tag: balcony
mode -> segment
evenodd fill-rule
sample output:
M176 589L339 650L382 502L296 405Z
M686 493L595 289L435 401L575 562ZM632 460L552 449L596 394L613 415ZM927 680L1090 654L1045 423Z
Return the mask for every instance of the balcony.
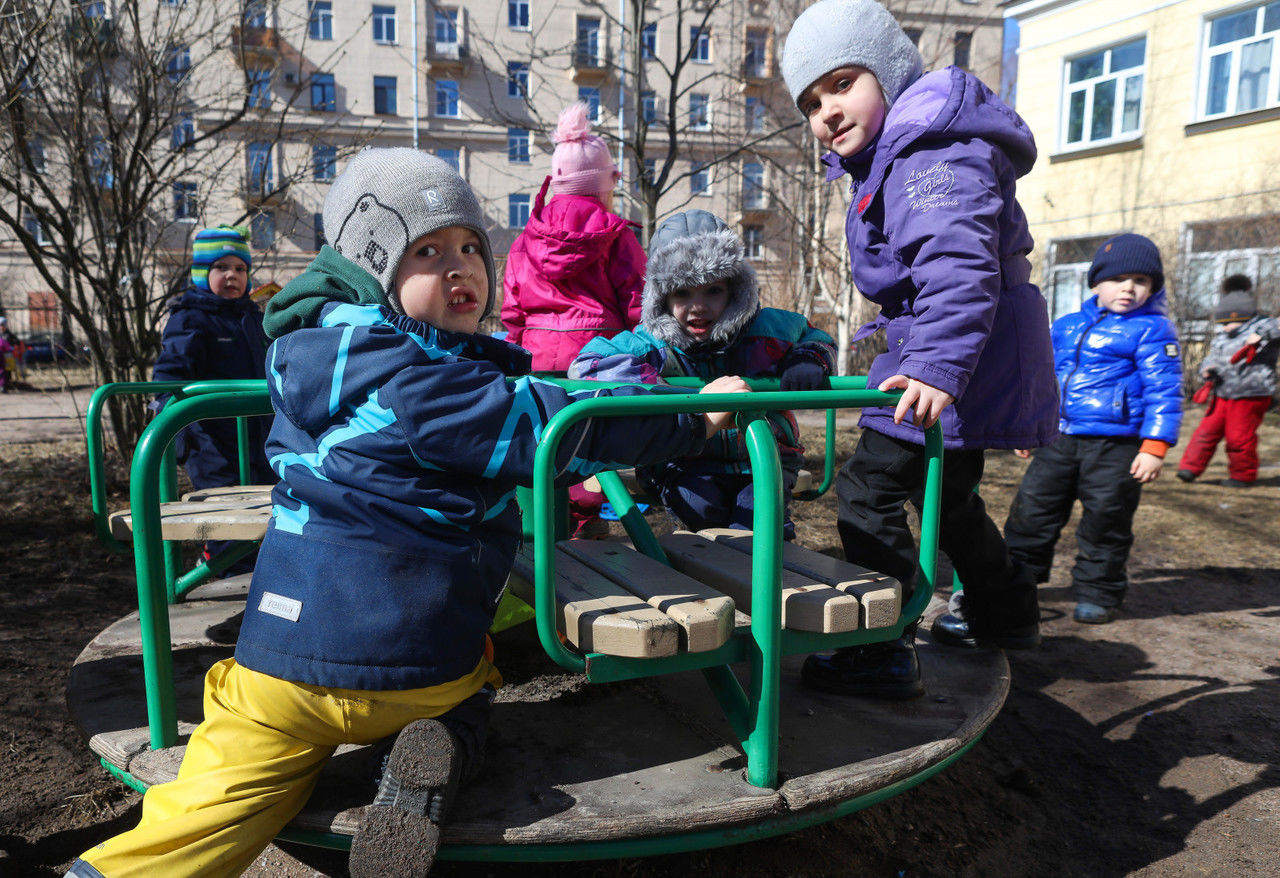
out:
M246 179L241 185L241 194L246 205L250 207L275 207L284 203L287 192L287 185L276 189L273 183L250 179Z
M275 67L279 61L280 51L280 36L275 28L267 27L233 26L231 33L231 47L233 52L245 67Z
M736 219L737 223L749 223L758 222L766 219L773 213L774 209L770 193L761 191L744 193L739 206L739 210Z
M572 56L571 78L575 83L584 84L597 84L604 81L609 77L611 70L607 57L602 53L593 53L579 50Z
M738 91L744 94L759 94L774 80L775 76L772 68L772 64L767 61L758 61L747 60L741 65Z
M470 60L468 47L459 42L451 42L447 43L433 42L429 46L426 58L427 62L427 74L433 76L443 73L458 73L463 71L469 66Z

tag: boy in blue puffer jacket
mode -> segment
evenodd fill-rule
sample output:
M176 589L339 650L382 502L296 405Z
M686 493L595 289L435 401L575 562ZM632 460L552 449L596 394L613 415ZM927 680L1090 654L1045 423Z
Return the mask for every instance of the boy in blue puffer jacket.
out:
M1052 326L1056 371L1061 392L1060 437L1053 445L1037 450L1013 502L1004 530L1011 554L1037 573L1037 582L1048 582L1055 544L1077 497L1083 509L1077 532L1079 550L1072 574L1076 622L1099 625L1111 621L1127 590L1126 564L1133 539L1132 524L1143 484L1158 478L1168 449L1176 443L1182 414L1181 361L1175 326L1165 315L1162 262L1155 244L1139 234L1122 234L1104 243L1097 251L1087 277L1094 294L1078 311L1060 318Z
M68 876L239 875L305 804L326 761L340 744L370 744L395 735L379 788L352 843L350 870L356 876L424 875L430 869L453 796L479 763L494 687L501 685L487 634L523 533L514 489L531 483L537 441L550 417L579 397L649 393L638 387L577 393L528 377L529 352L478 333L479 323L494 305L495 272L484 216L472 190L447 163L413 149L369 149L356 156L332 186L324 205L325 246L310 267L271 300L266 317L269 389L277 415L266 449L278 475L273 514L254 574L235 657L215 664L205 679L205 720L193 733L176 781L148 790L139 826L85 853ZM637 465L693 452L732 420L732 414L600 418L581 423L565 441L555 464L562 486L617 463ZM725 378L706 387L707 392L745 392L741 378Z

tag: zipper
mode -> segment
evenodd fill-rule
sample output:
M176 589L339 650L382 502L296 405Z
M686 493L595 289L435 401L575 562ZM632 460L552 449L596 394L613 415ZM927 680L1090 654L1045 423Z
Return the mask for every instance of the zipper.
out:
M1102 310L1099 317L1091 324L1083 330L1076 344L1073 360L1073 366L1063 381L1060 397L1060 417L1070 426L1070 421L1065 408L1069 383L1080 367L1080 357L1083 344L1088 334L1106 318L1108 312Z

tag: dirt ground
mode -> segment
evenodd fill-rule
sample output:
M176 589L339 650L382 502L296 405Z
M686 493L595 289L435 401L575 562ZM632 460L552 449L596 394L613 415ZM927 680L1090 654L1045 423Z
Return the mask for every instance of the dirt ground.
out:
M1032 653L1011 653L1012 690L1002 713L970 753L941 775L891 800L844 819L778 839L685 855L579 864L438 864L433 876L484 876L774 876L1193 876L1280 875L1280 750L1280 418L1273 412L1263 427L1262 479L1251 489L1224 488L1225 467L1220 456L1201 480L1186 486L1167 473L1144 492L1131 566L1132 588L1120 619L1108 626L1081 626L1070 619L1069 573L1075 545L1068 526L1050 584L1041 587L1044 647ZM0 740L0 876L58 876L78 853L137 822L140 798L103 772L65 710L64 684L73 659L90 637L136 606L131 559L102 549L92 536L83 441L55 415L19 414L12 394L0 399L0 463ZM346 875L341 855L290 846L269 848L250 873L260 876ZM1007 453L991 453L982 495L1000 523L1026 464ZM837 547L831 499L796 505L800 540L818 550ZM1186 420L1184 439L1200 415L1193 406ZM840 453L850 449L854 431L845 431ZM112 505L126 503L118 489Z

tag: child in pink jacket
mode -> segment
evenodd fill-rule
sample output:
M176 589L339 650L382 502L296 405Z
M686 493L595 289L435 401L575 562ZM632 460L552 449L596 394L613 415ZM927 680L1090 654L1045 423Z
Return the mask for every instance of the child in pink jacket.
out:
M565 371L587 342L598 336L610 338L639 324L644 280L645 254L632 229L637 225L611 212L615 186L620 174L603 139L592 134L585 104L577 102L562 111L553 139L557 143L552 160L552 173L543 183L524 231L513 242L506 265L501 319L508 332L507 340L530 350L534 371ZM571 513L576 537L606 536L608 527L597 517L604 497L579 485L570 488ZM548 186L554 195L546 201Z
M562 111L553 138L557 144L552 160L552 172L540 190L526 227L513 243L506 266L501 316L510 340L532 352L534 371L564 371L587 342L598 336L612 337L639 324L646 257L631 228L636 225L611 212L613 189L620 175L602 138L591 134L585 104L577 103ZM544 201L549 186L554 197Z

